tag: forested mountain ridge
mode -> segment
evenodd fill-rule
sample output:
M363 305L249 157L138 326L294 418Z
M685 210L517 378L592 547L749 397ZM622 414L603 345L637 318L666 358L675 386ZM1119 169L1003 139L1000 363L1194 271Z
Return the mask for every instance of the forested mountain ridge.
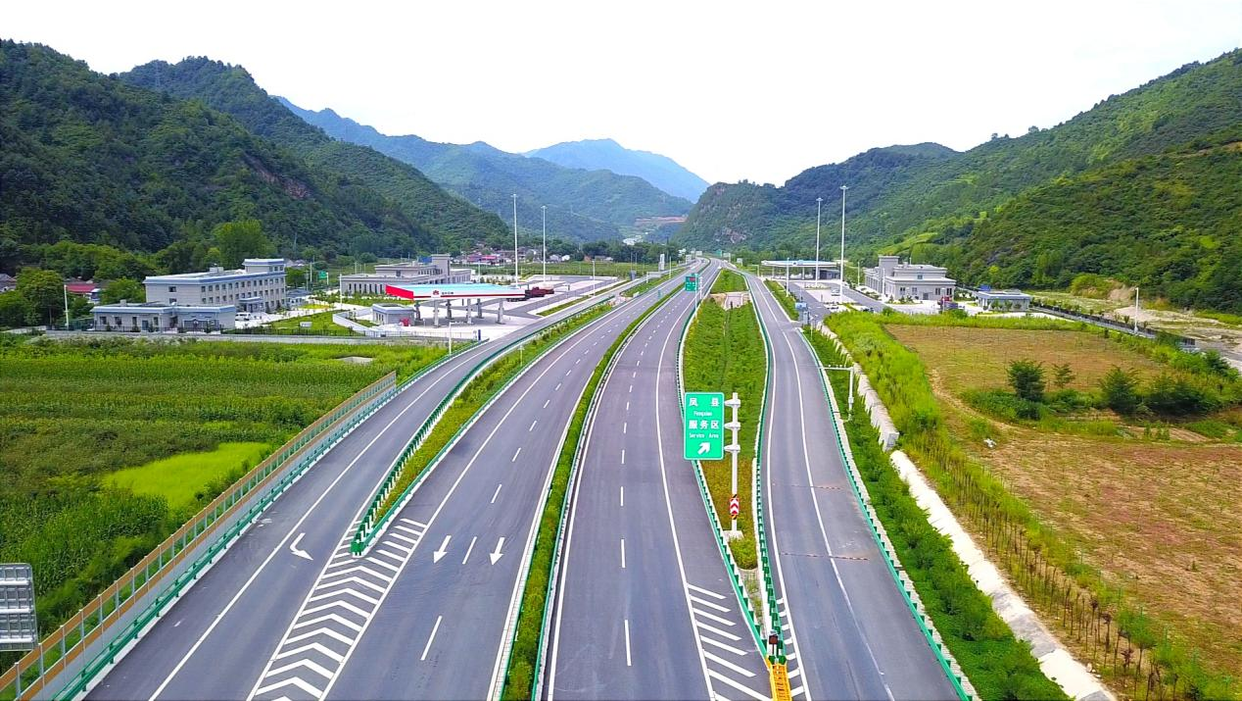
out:
M549 232L579 240L615 238L638 218L686 214L692 202L670 195L640 178L608 171L567 168L540 158L529 158L497 149L483 142L463 145L433 142L414 135L389 136L328 109L316 111L304 109L278 97L295 114L340 141L364 145L415 166L433 180L512 224L512 194L518 194L519 226L533 230L540 228L541 205L548 206Z
M429 231L438 247L456 250L468 247L478 240L505 235L507 227L500 219L445 191L415 167L398 161L370 148L334 140L317 128L306 123L257 85L246 69L201 57L192 57L173 64L154 60L117 77L130 84L165 93L177 98L201 100L209 107L231 115L253 133L288 149L316 167L361 183L395 203L409 218Z
M212 227L240 219L256 219L277 252L290 252L295 235L301 245L342 253L357 250L360 244L379 254L430 249L437 241L436 233L410 218L400 207L351 178L323 172L284 148L254 135L235 119L198 103L178 100L93 72L84 64L44 46L0 40L0 268L6 272L71 256L79 260L61 274L93 275L99 259L113 262L106 275L135 277L154 270L180 270L203 263Z
M1135 157L1159 153L1232 126L1242 120L1242 51L1236 50L1206 63L1192 63L1121 95L1112 96L1061 125L1048 129L1034 129L1019 138L998 137L960 154L884 149L889 157L908 156L912 160L860 172L858 159L876 155L876 149L836 165L809 169L780 188L747 184L714 186L698 201L678 235L683 244L711 248L726 244L760 250L804 249L814 235L815 197L840 198L839 185L849 184L849 246L856 251L872 250L880 244L960 225L1031 187ZM887 184L877 187L871 178L883 178Z
M611 139L594 139L560 143L524 153L529 157L539 157L565 167L592 170L604 169L618 174L640 177L665 192L692 202L697 200L707 188L709 183L667 156L651 152L628 149Z

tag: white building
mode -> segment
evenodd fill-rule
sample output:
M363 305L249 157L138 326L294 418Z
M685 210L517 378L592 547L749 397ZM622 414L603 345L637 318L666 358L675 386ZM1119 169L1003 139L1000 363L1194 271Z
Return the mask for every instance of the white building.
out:
M217 266L203 272L151 276L144 279L147 302L184 307L198 305L217 307L231 305L240 311L255 312L271 312L287 307L286 293L285 260L281 258L267 259L244 259L243 269L227 270Z
M865 284L886 300L901 300L906 299L938 301L945 297L952 298L956 284L955 280L947 277L947 268L925 264L902 263L898 256L880 256L877 267L865 269Z
M375 273L342 274L339 279L341 293L345 295L383 295L387 285L441 284L464 283L471 281L471 269L454 269L450 267L450 254L435 254L430 257L431 263L423 263L414 261L375 265Z
M986 311L1029 311L1032 299L1030 295L1015 289L1001 290L980 289L974 294L980 307Z
M99 305L92 309L95 331L134 331L163 332L179 330L216 331L235 328L236 308L233 304L211 305L186 305L163 302L152 302L132 304L123 301L117 304Z

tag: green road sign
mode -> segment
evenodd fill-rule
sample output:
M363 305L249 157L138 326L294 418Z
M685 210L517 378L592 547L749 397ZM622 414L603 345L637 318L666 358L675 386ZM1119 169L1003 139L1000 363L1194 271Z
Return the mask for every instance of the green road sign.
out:
M684 457L688 460L718 460L724 458L724 408L724 394L717 392L686 392L684 402Z
M698 288L698 274L690 274L685 276L685 281L684 290L690 292L696 292Z

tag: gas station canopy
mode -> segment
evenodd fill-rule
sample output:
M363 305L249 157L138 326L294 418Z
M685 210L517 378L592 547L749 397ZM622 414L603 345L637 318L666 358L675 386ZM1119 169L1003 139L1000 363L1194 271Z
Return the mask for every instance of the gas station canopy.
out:
M385 292L389 295L410 300L489 299L523 299L526 294L525 290L509 286L479 283L462 283L455 284L385 285Z

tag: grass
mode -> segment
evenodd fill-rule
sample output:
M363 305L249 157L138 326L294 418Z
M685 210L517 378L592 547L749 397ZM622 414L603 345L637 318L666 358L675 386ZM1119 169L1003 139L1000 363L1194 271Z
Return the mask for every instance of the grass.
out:
M576 407L554 471L550 490L542 512L514 636L514 644L506 675L503 699L527 699L532 686L534 669L538 657L541 629L548 598L553 556L556 544L562 537L560 530L562 516L568 505L568 488L574 459L581 441L587 410L603 379L603 372L625 341L643 321L673 295L667 295L665 299L651 306L632 322L613 342L594 371Z
M666 281L671 271L667 271L661 275L657 275L626 290L623 294L628 297L633 298L645 293Z
M741 274L727 269L722 269L718 275L711 289L711 293L715 294L733 292L746 292L748 289L746 285L745 280Z
M136 484L137 490L120 487L111 475L177 456L202 455L236 443L278 446L343 400L392 370L404 378L442 355L443 349L418 346L236 343L189 340L158 342L124 339L55 342L1 334L0 339L0 475L0 561L31 562L35 567L40 629L53 630L224 488L221 479L201 481L191 494L203 496L187 501L190 486ZM231 473L220 452L213 457L215 475ZM264 455L238 454L233 470ZM341 361L349 355L374 358L368 365Z
M794 308L795 302L793 296L789 294L783 286L773 280L765 279L764 283L773 293L776 299L790 320L798 320L798 313Z
M616 277L628 280L630 271L634 270L639 277L650 271L656 271L658 266L654 264L646 263L631 264L627 262L613 261L595 263L595 276L600 277ZM547 271L549 275L565 275L588 276L592 275L592 266L591 262L575 261L558 263L548 262ZM543 275L543 263L519 263L519 274L524 277ZM503 267L481 269L484 275L490 274L512 274L512 264L510 263L507 273Z
M206 493L222 491L224 485L230 484L264 458L272 448L268 444L255 442L227 442L219 445L214 451L182 454L153 461L137 467L123 469L106 475L102 481L105 486L129 491L137 495L147 495L163 498L170 508L177 510L193 506L201 502ZM218 482L222 483L214 488L208 487Z
M748 304L726 311L709 297L702 305L687 334L683 351L685 391L720 391L728 397L736 390L741 401L740 409L738 497L743 506L737 523L743 537L730 541L730 546L740 567L753 570L758 564L752 512L750 508L753 482L755 436L758 428L766 379L766 352L753 304ZM728 506L731 492L731 460L702 461L703 471L716 512L723 525L731 522Z
M1157 443L1046 434L1000 424L968 412L951 392L932 389L937 377L916 353L899 343L881 324L928 327L927 334L939 334L952 320L908 323L903 318L862 314L838 314L826 320L864 368L901 433L900 446L910 454L960 520L1050 627L1083 659L1091 661L1114 689L1131 696L1149 680L1156 686L1151 695L1175 698L1234 698L1238 692L1224 672L1236 668L1236 646L1219 638L1200 648L1198 629L1175 627L1134 591L1135 581L1120 581L1109 574L1160 540L1164 534L1139 529L1140 522L1161 512L1177 513L1184 507L1162 500L1130 502L1114 510L1112 502L1128 498L1111 478L1128 470L1128 458L1103 455L1102 446L1131 445L1144 449L1159 448ZM1075 486L1094 511L1111 514L1124 541L1097 552L1077 546L1075 540L1046 520L1053 509L1065 516L1067 525L1081 516L1062 494L1047 500L1040 511L1023 481L1036 478ZM1024 449L1037 452L1054 440L1074 449L1050 452L1037 465L1023 461L1021 469L1006 468L1002 458L988 466L983 458L1005 448L1024 430L1036 434ZM1156 344L1112 335L1117 347L1174 367L1198 368L1203 360ZM1154 485L1178 478L1187 483L1186 472L1217 471L1219 466L1197 467L1205 453L1178 466L1180 471L1136 469ZM1090 485L1097 458L1112 466L1109 479ZM984 436L1000 441L996 450L981 446ZM1018 329L1010 320L998 320L994 328ZM1237 503L1237 495L1224 490L1219 498ZM1236 564L1222 564L1236 581ZM1150 588L1160 588L1165 580L1149 581ZM1183 563L1189 572L1202 564ZM975 321L970 325L982 328L991 324Z
M1026 644L1018 640L991 608L990 601L974 584L966 568L953 551L949 539L935 531L879 445L877 430L871 426L866 412L858 411L846 423L846 432L856 464L874 508L887 533L906 574L910 577L935 627L982 698L1064 698L1061 690L1042 673ZM848 364L823 334L808 329L805 334L824 365ZM834 372L831 380L838 402L848 395L848 379Z
M1229 423L1233 413L1186 424L1200 435L1180 434L1182 441L1144 441L1110 436L1056 435L1030 427L993 424L986 433L1000 444L989 450L971 433L970 422L981 417L956 400L970 390L1003 386L1006 362L1018 356L1069 364L1079 376L1071 386L1088 390L1114 363L1148 378L1168 368L1099 336L1070 331L1037 331L889 326L890 333L917 353L929 369L934 392L945 410L950 430L971 456L1005 481L1011 491L1082 554L1086 564L1098 569L1107 586L1124 588L1156 622L1169 628L1223 669L1242 669L1242 643L1226 633L1242 629L1242 610L1223 604L1242 570L1242 513L1232 506L1242 502L1242 446L1235 441L1239 428Z
M275 321L262 327L276 333L289 334L330 335L355 335L352 331L334 323L333 315L340 312L329 310L314 314ZM301 325L308 322L312 325L306 329Z

